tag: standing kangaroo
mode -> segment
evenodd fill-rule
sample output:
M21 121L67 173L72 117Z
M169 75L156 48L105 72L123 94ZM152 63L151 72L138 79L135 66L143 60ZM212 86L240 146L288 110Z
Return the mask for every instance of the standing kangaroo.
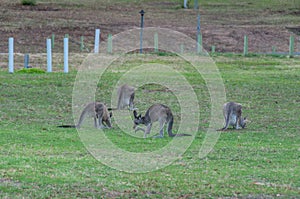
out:
M112 127L111 122L112 113L109 113L108 109L107 108L103 103L99 102L92 102L88 104L87 104L83 110L81 114L77 125L62 125L58 127L67 128L80 128L81 125L84 119L89 116L94 118L94 124L95 128L110 128ZM105 123L106 125L103 124Z
M220 130L224 131L225 129L226 131L229 126L233 126L233 128L238 129L245 128L247 120L245 116L245 118L242 117L242 105L238 103L234 102L228 102L223 105L223 113L225 121L225 126L221 129Z
M162 104L154 104L147 110L145 116L137 115L137 114L136 110L133 111L134 117L134 124L133 128L135 129L135 132L139 130L143 131L144 133L144 138L146 138L147 134L150 134L151 128L153 123L157 121L159 121L160 125L160 131L158 136L155 137L161 138L164 137L164 124L168 124L167 130L168 132L169 137L186 136L192 136L189 134L173 134L172 131L173 124L174 120L173 115L170 108ZM140 124L144 124L146 126L146 130L140 127L137 126Z
M108 108L108 110L117 110L126 109L124 108L129 107L129 110L135 110L134 106L135 88L126 84L123 85L118 88L117 94L118 96L117 108Z

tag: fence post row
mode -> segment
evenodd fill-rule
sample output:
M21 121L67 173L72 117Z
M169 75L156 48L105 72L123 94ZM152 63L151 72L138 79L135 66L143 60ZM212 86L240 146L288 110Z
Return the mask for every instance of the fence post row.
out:
M9 73L14 73L14 38L10 37L8 43L8 63ZM52 32L52 39L46 39L47 53L47 72L52 72L52 51L54 44L54 35ZM64 72L67 73L69 72L68 56L69 52L69 41L68 34L66 34L64 40ZM199 33L197 36L197 52L198 54L202 53L202 35L200 29L200 14L198 20L197 32ZM101 34L100 29L96 29L95 34L95 53L99 53L100 35ZM295 55L294 48L294 37L292 34L289 39L289 51L288 55L291 57ZM244 42L243 55L246 56L248 55L248 37L246 34L244 37ZM108 41L107 52L112 54L112 36L110 33L108 36ZM158 34L156 31L154 34L154 52L158 53ZM29 68L29 54L24 54L24 68ZM84 47L83 41L84 37L82 35L80 38L80 51L83 51ZM276 53L276 47L272 45L272 54L275 55ZM184 54L184 46L182 43L180 47L180 52ZM215 48L216 48L213 44L211 47L211 52L215 54Z

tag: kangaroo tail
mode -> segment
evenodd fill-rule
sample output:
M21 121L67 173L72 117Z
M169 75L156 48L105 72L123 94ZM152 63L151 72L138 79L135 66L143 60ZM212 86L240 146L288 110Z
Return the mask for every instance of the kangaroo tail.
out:
M61 125L59 126L56 127L63 128L76 128L76 125Z
M187 134L183 133L184 134L173 134L168 136L173 137L178 137L189 136L193 136L191 134Z
M108 111L117 110L119 109L117 108L113 108L109 107L111 108L107 108Z
M172 116L168 125L168 133L169 137L178 137L187 136L191 136L193 135L187 134L173 134L172 131L173 123L174 121Z
M170 120L168 124L168 129L167 129L169 137L173 137L176 135L172 133L173 124L174 122L172 114L170 117Z

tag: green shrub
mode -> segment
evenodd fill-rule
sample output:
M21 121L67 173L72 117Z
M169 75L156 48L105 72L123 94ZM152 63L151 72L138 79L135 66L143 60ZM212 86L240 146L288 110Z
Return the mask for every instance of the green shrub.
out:
M35 68L30 68L26 69L24 68L16 72L19 73L29 73L33 74L34 72L34 74L39 73L37 74L44 73L45 73L45 71L41 69Z
M36 0L21 0L21 4L24 5L35 6L36 4Z

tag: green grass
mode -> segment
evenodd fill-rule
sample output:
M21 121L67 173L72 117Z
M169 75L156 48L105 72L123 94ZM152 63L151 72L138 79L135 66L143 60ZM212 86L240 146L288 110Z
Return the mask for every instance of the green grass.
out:
M141 174L127 173L113 169L97 161L85 148L76 130L56 128L61 124L72 124L72 91L76 75L75 71L68 74L58 73L18 73L10 74L4 69L0 73L0 198L86 198L90 197L125 198L205 198L228 197L249 197L256 198L270 197L297 198L300 193L299 145L300 141L299 111L300 63L298 58L290 59L268 56L245 57L232 55L231 56L214 56L224 81L228 101L238 101L244 105L244 113L252 122L246 129L240 131L232 130L222 133L212 152L204 159L198 159L198 152L204 138L209 121L209 98L204 82L187 63L175 57L149 55L142 58L131 59L125 62L116 63L114 67L106 71L97 91L97 98L109 103L113 86L122 75L131 68L145 62L171 65L184 75L195 90L199 101L201 115L199 129L192 144L181 158L165 168L155 171ZM115 127L105 131L105 135L114 143L125 150L137 152L150 151L165 146L172 138L156 139L143 139L132 137ZM136 91L136 103L141 113L158 99L173 107L176 121L180 119L178 115L179 108L176 99L171 93L161 91L165 88L155 85L148 85Z

